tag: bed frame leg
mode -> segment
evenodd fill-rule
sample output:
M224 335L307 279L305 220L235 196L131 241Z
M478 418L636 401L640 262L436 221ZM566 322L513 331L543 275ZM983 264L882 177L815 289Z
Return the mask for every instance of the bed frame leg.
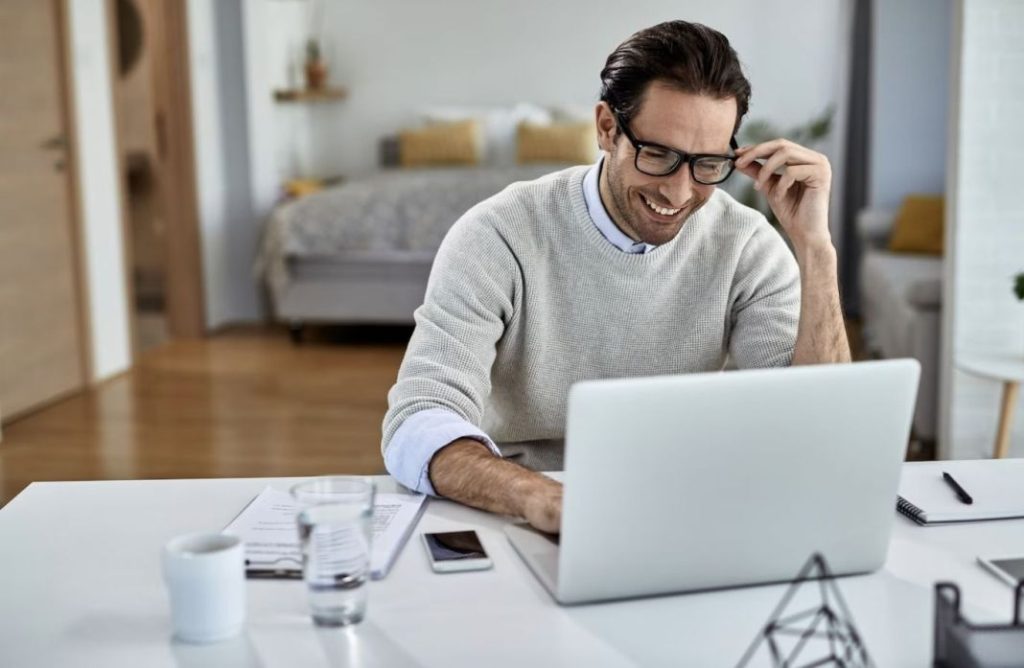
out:
M305 327L304 323L301 321L290 321L288 325L289 335L293 345L301 345L304 339Z

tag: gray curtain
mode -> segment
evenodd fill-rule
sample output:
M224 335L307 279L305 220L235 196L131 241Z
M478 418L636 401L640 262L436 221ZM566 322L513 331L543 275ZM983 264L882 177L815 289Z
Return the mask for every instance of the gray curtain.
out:
M842 217L842 238L840 264L840 283L843 287L844 309L848 316L859 317L859 271L860 249L856 233L856 214L866 205L868 194L870 100L872 0L854 0L854 14L852 23L850 87L848 100Z

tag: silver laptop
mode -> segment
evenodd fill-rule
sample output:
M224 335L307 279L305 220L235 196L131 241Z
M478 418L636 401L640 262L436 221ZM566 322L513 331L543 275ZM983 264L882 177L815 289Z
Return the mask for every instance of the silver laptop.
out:
M908 440L921 366L913 359L861 363L580 382L571 387L568 403L562 532L558 541L520 524L505 529L516 550L557 601L565 604L792 580L811 553L822 552L835 574L870 572L883 565L895 515L898 479Z

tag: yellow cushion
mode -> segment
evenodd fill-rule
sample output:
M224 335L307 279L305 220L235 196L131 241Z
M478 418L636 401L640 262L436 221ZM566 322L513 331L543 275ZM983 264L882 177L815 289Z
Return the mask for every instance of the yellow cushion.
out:
M480 150L480 131L476 120L466 120L461 122L432 124L422 128L405 130L399 133L399 153L401 166L408 167L430 165L473 165L478 163Z
M596 155L596 134L594 122L560 123L545 125L537 125L526 123L519 124L517 128L517 160L519 164L536 163L561 163L584 164L594 162Z
M284 187L287 197L298 198L323 190L324 182L319 179L291 179L285 182Z
M942 196L928 195L910 195L905 198L901 208L894 222L889 245L889 249L894 252L915 253L941 255L944 249L944 200Z

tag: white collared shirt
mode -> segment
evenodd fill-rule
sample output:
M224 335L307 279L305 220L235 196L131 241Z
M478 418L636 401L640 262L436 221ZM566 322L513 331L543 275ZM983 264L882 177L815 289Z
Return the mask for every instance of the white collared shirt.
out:
M611 219L604 205L600 195L599 186L600 171L603 165L604 155L589 170L583 179L583 190L588 212L595 225L605 238L617 248L624 252L634 254L643 254L657 247L641 241L635 241L626 235Z

